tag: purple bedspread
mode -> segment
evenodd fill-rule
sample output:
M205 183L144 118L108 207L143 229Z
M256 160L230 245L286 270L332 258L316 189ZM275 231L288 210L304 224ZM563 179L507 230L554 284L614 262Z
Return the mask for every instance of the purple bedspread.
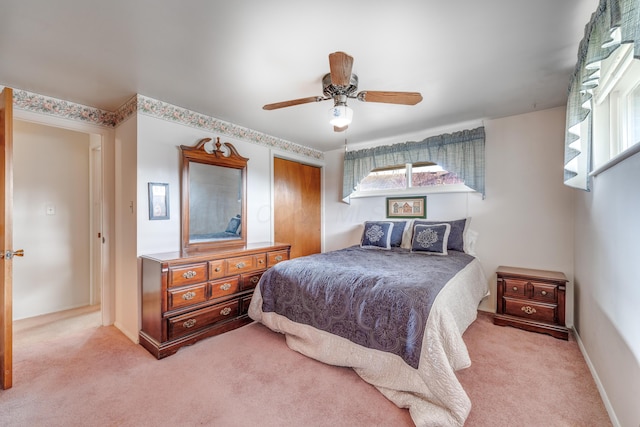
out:
M406 249L394 248L390 251L366 249L356 246L338 250L294 259L280 263L264 273L259 284L263 300L262 312L275 312L295 322L309 325L321 330L340 336L362 346L396 354L414 369L418 367L424 332L428 315L437 294L452 277L475 258L467 254L451 250L447 256L437 256L413 253Z

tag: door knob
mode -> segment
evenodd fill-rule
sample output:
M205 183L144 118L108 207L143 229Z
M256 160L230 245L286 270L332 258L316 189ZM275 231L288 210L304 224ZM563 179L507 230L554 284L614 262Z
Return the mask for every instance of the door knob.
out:
M24 251L25 250L21 249L20 250L12 251L8 250L3 253L0 253L0 259L5 258L3 259L9 260L13 258L14 256L23 257L24 255Z

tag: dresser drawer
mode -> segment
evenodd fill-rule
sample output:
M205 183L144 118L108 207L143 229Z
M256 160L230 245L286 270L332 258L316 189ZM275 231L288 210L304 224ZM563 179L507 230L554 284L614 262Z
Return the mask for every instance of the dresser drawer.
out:
M241 290L245 290L254 289L258 283L261 277L264 272L264 270L258 272L250 274L245 274L241 275Z
M210 282L211 290L210 298L213 299L224 297L238 292L240 288L238 276L232 276L219 281Z
M168 290L168 310L172 310L178 308L206 301L206 283L204 283L196 286L172 289Z
M504 313L510 315L529 319L538 321L551 323L555 322L556 316L556 306L547 304L536 303L531 301L516 300L505 298Z
M212 280L221 278L225 276L224 260L214 260L216 261L211 261L207 264L209 264L209 280Z
M257 260L255 255L251 255L249 256L231 258L225 261L226 266L226 270L229 275L237 274L250 271L257 269Z
M207 280L207 263L202 263L200 264L194 264L186 266L172 267L169 270L169 286L172 287L203 282Z
M536 300L551 303L557 303L557 293L556 295L557 286L552 284L537 282L531 282L532 290L532 298Z
M286 251L278 251L270 252L268 255L267 267L271 267L277 264L278 263L289 259L289 252L285 250Z
M248 296L243 298L241 302L242 306L241 307L241 315L246 315L248 312L252 297L251 295Z
M169 324L168 331L169 339L173 339L190 334L219 322L237 317L239 308L239 301L235 300L194 311L168 320Z
M512 297L526 297L527 281L523 280L511 279L504 279L504 295Z

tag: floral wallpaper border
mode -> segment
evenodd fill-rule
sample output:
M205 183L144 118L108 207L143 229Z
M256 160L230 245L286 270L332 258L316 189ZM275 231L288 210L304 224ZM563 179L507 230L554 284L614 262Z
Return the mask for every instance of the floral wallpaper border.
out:
M226 135L232 137L250 141L258 144L280 149L309 157L319 159L323 159L323 153L319 151L256 131L227 122L186 109L179 107L141 95L137 95L138 100L137 105L138 112L147 115L169 121Z
M132 97L114 112L104 110L29 92L24 90L14 89L13 98L14 107L19 109L92 124L100 126L113 128L135 114L139 113L169 121L245 140L262 145L283 150L316 159L323 159L323 153L319 151L285 140L227 122L138 94Z

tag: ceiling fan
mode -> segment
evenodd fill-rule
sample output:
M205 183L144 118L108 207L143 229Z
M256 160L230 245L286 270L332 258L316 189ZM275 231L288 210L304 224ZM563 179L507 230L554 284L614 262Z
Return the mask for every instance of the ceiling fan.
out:
M330 122L334 127L334 131L338 132L346 130L351 121L353 112L347 105L347 99L357 99L364 102L372 102L411 105L419 103L423 98L419 92L361 91L357 93L358 85L358 76L352 73L353 57L341 51L329 54L330 73L326 74L322 80L324 96L314 96L264 105L263 110L271 110L314 102L318 102L333 99L334 107L329 111Z

